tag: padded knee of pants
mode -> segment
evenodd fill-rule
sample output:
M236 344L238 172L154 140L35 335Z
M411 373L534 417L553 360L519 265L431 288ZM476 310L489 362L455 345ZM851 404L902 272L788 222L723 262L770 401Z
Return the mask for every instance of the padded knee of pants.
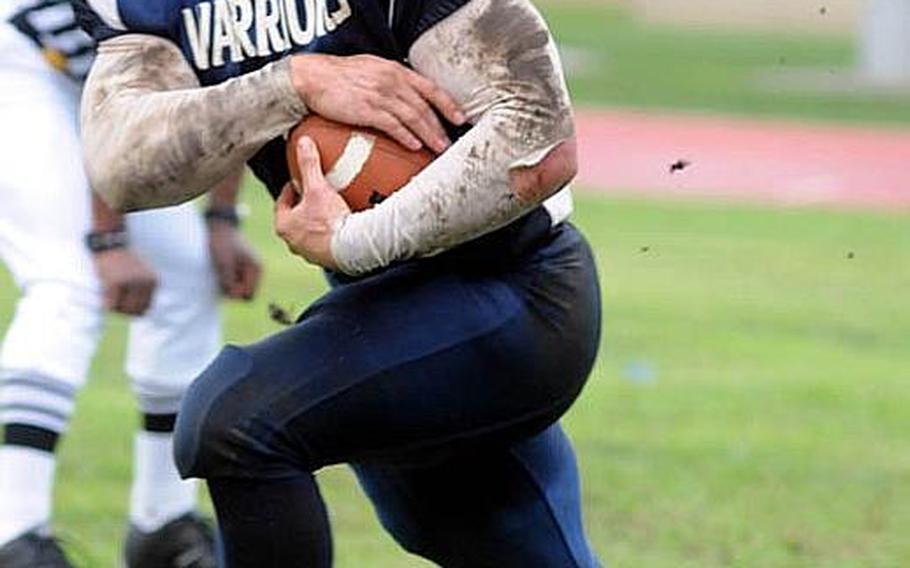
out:
M275 434L269 426L258 421L253 403L257 398L259 382L256 378L256 367L253 357L244 349L228 345L192 385L184 397L176 424L174 446L175 460L182 477L215 478L282 478L298 475L301 468L293 464L274 447L273 440Z

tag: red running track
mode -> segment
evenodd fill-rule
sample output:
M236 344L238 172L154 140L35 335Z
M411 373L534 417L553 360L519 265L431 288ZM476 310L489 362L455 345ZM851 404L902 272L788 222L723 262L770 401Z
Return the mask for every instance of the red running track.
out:
M628 111L581 110L577 118L580 158L579 185L608 192L677 197L710 197L794 205L817 205L910 210L910 132L868 127L834 126L788 122L776 122L705 116L648 114ZM684 170L671 174L670 165L680 160L691 162Z

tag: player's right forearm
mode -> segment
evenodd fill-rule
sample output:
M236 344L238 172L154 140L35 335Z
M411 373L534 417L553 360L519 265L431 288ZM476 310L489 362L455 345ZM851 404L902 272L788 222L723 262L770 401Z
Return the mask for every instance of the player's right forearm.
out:
M117 211L130 211L178 204L200 195L222 180L227 173L240 166L270 140L284 134L306 114L306 107L292 85L288 59L271 64L260 70L212 87L202 88L179 49L170 42L153 36L130 34L103 43L85 88L82 112L82 126L85 160L92 187Z

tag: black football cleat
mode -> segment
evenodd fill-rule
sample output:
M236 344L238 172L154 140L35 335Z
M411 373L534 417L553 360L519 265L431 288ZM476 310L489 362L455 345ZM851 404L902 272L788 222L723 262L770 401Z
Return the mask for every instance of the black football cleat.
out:
M73 568L73 566L67 559L57 540L50 536L40 534L38 531L31 531L9 542L0 548L0 568Z
M134 526L130 527L127 537L125 549L126 568L217 568L214 532L209 523L195 513L189 513L170 522L154 532L144 532ZM6 568L1 563L0 568Z

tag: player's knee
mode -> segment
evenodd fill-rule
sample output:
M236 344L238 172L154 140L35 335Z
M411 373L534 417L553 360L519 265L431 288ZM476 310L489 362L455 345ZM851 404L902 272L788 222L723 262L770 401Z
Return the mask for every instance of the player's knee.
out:
M274 369L251 349L227 346L191 385L184 398L177 419L174 446L176 464L183 477L214 478L278 478L298 475L302 471L314 471L319 465L289 431L282 415L283 406L271 404L282 396L275 390Z
M81 385L84 380L101 331L103 317L100 297L93 285L79 286L58 282L36 282L28 285L17 306L15 317L7 332L0 361L0 365L6 369L25 370Z
M81 334L98 334L102 323L103 313L99 290L90 284L80 285L58 282L37 282L27 286L17 308L17 315L32 319L44 326L50 324L61 327L69 332L75 331Z
M237 427L244 419L239 413L243 410L232 403L231 388L241 382L250 375L253 365L251 356L241 348L228 346L218 356L190 387L183 399L175 429L174 447L175 461L182 476L208 478L228 475L231 468L237 466L238 450L242 441L238 440Z

